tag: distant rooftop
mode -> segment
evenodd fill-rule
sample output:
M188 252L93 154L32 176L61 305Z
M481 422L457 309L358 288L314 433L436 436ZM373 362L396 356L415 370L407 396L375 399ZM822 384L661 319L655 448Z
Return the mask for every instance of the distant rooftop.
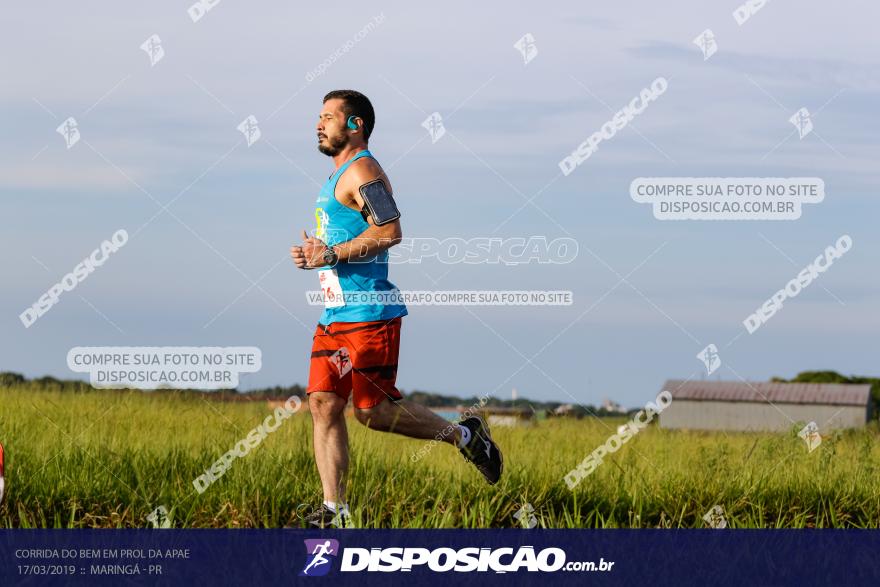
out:
M667 380L662 389L671 392L673 399L697 401L762 402L797 404L813 404L855 406L867 406L870 396L870 384L794 383L704 381Z

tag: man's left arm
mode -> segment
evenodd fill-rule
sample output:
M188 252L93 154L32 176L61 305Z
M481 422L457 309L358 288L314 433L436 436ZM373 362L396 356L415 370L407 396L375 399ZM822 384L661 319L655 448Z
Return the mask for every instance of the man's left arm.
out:
M338 262L357 262L369 259L399 243L402 238L402 231L399 219L381 226L376 226L369 217L370 226L354 239L337 244L333 248L338 257Z
M402 241L402 230L399 218L378 227L371 216L367 216L368 227L356 237L333 246L333 250L337 256L337 262L361 262L370 259ZM359 190L360 186L383 176L378 164L352 166L346 175L346 188L344 192L359 209L363 210L366 205ZM320 267L328 265L324 259L325 245L318 239L311 237L306 240L303 248L309 267Z

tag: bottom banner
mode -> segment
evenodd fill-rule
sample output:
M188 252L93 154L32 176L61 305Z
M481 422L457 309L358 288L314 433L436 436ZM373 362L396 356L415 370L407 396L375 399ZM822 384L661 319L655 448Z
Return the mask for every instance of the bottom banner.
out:
M538 530L193 530L161 529L153 530L0 530L0 585L86 584L129 585L245 585L306 584L323 580L336 584L371 585L405 580L417 585L448 584L451 579L474 577L475 585L575 584L622 585L636 584L673 585L876 585L880 579L880 532L864 530Z

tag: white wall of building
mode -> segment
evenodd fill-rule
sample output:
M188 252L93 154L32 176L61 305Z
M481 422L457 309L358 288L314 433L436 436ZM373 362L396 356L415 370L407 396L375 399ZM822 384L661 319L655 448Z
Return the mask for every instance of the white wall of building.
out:
M734 402L679 400L675 399L659 416L660 427L672 429L730 430L777 431L789 430L796 422L816 422L820 431L839 428L861 427L865 425L867 420L867 406L848 406L809 404L770 404L763 402Z

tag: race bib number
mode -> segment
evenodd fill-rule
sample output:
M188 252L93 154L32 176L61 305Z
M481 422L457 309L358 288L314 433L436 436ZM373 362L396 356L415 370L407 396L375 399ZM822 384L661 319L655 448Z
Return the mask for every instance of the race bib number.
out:
M319 270L319 279L325 308L333 308L345 306L345 302L342 289L336 269Z

